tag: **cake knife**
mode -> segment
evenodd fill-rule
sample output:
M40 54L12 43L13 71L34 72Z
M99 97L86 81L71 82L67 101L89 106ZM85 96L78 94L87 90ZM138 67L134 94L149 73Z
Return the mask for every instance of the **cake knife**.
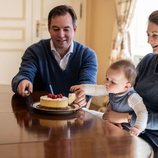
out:
M49 84L49 87L52 95L54 95L54 92L51 84Z

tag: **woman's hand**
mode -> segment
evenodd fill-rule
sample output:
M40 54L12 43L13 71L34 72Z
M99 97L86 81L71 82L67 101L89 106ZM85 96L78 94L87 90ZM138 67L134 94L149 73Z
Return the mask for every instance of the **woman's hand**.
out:
M127 113L123 113L117 112L110 110L108 110L104 113L103 118L103 119L107 120L113 123L128 123L129 119L128 121L128 115L130 114Z
M130 130L131 131L129 131L131 135L137 136L142 132L137 126L133 126Z

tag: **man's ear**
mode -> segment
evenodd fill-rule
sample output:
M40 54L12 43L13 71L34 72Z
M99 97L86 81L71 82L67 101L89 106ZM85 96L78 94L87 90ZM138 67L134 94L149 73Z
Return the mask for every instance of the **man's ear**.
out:
M48 25L48 31L50 34L50 27Z
M77 25L74 25L73 27L74 31L75 33L77 29Z

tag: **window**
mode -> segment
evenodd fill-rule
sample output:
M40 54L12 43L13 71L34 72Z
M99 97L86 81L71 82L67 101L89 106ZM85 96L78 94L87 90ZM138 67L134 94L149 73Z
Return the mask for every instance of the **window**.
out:
M143 56L147 54L152 52L152 50L150 46L147 42L147 36L146 32L148 21L148 17L152 11L153 12L154 10L158 10L158 1L154 0L137 0L135 9L134 16L131 23L129 30L131 37L131 48L132 56L136 65Z

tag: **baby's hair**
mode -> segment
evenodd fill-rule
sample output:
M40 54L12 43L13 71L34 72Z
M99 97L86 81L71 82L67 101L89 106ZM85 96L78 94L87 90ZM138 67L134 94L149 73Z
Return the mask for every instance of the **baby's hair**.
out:
M126 79L130 82L132 86L134 86L136 77L137 75L136 69L134 65L131 61L123 59L121 60L119 60L115 62L110 65L109 69L116 70L120 70L124 72Z

